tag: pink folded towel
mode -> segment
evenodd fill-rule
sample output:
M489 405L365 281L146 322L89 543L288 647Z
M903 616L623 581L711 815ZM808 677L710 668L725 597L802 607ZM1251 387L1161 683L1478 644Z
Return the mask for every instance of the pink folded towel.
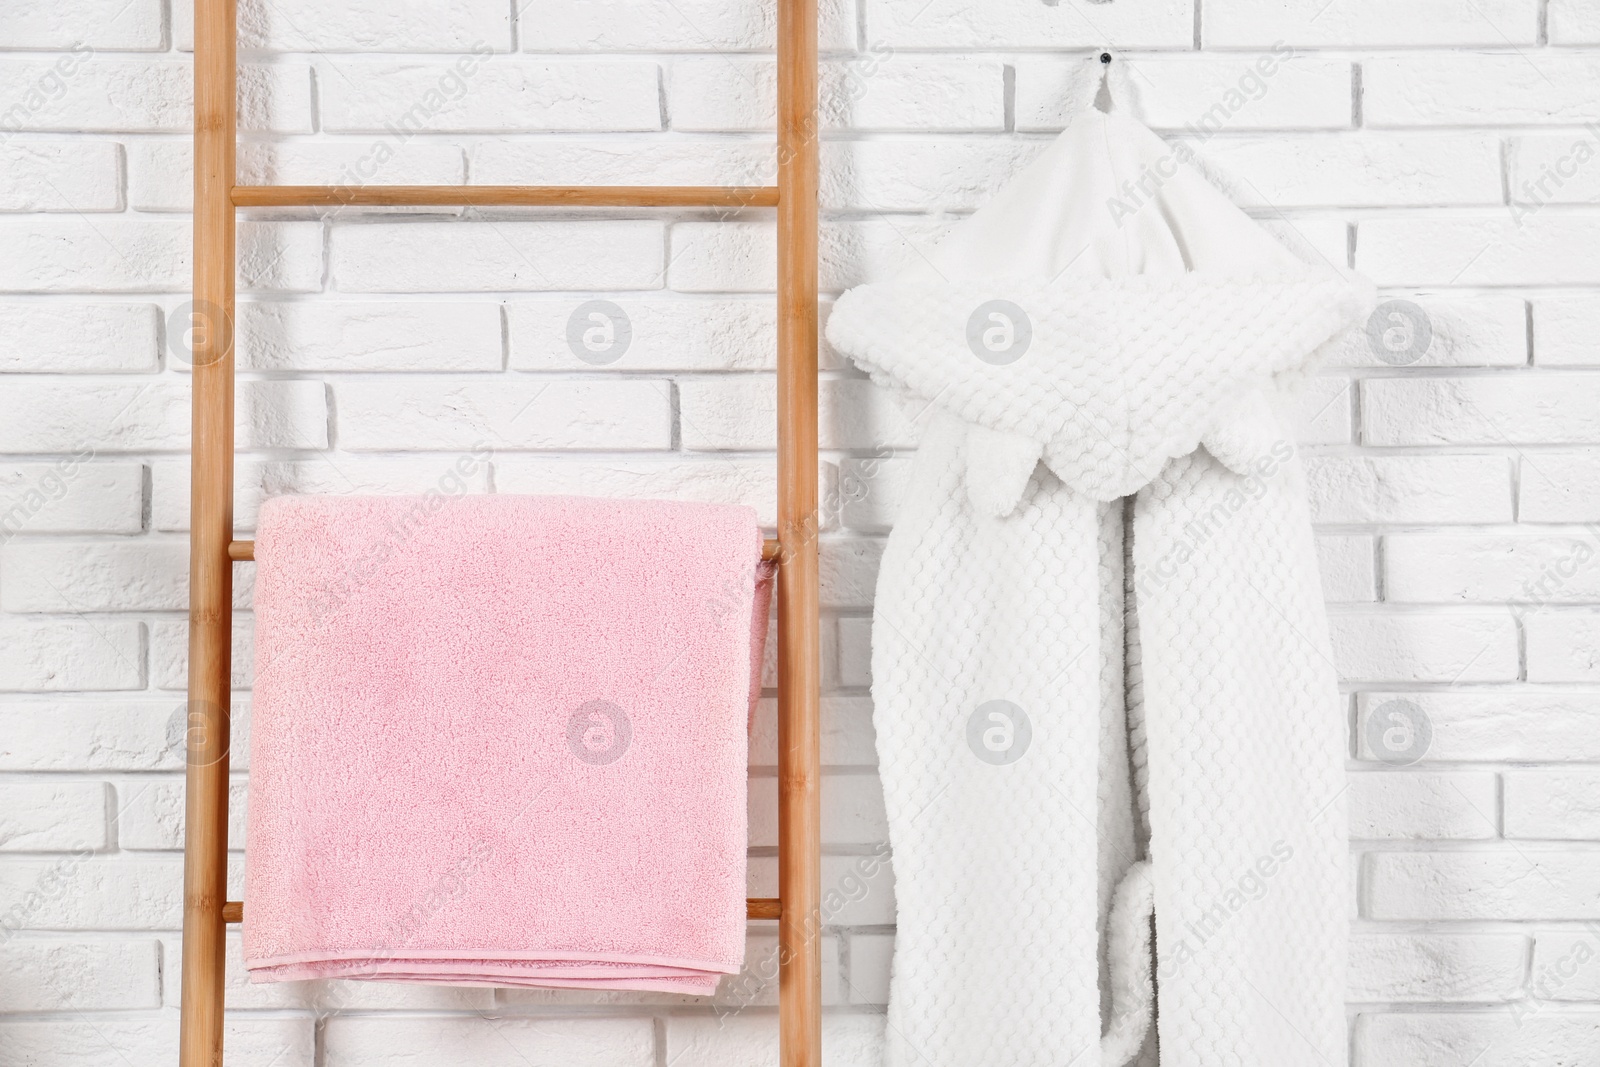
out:
M256 674L249 787L244 956L253 982L327 977L712 993L719 975L740 969L745 937L747 724L764 642L770 580L753 511L739 507L561 497L278 497L262 507L256 543Z

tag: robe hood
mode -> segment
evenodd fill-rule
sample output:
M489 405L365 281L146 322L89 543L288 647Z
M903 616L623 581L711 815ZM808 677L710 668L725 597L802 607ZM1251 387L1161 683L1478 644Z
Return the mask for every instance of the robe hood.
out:
M968 423L967 491L980 512L1001 516L1015 509L1039 461L1074 490L1101 501L1129 495L1156 477L1166 462L1203 446L1236 473L1243 473L1284 441L1267 399L1279 379L1307 367L1316 352L1363 318L1375 300L1370 284L1341 268L1300 259L1242 211L1200 173L1188 144L1168 144L1129 114L1121 59L1106 83L1112 110L1085 109L1032 163L913 267L891 280L860 285L840 297L828 322L827 339L881 383Z

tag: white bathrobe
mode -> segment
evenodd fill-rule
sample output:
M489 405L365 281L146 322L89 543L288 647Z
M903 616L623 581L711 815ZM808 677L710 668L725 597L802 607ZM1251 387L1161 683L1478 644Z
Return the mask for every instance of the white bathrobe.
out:
M1292 254L1197 173L1186 155L1132 119L1120 95L1109 113L1087 108L1045 152L906 275L846 292L829 320L829 341L930 415L882 564L873 631L873 698L900 911L887 1026L889 1067L1118 1067L1132 1061L1169 1067L1341 1067L1345 1062L1344 972L1347 846L1343 804L1345 724L1330 653L1299 463L1276 409L1281 386L1364 314L1371 295L1359 278Z

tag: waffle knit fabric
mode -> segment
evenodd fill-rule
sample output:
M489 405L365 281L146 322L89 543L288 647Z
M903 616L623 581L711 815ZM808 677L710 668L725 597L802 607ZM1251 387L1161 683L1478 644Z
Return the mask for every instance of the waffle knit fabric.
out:
M1333 1067L1346 1063L1344 733L1298 459L1276 412L1279 392L1366 313L1371 289L1360 279L1291 254L1194 170L1192 162L1133 119L1120 59L1109 87L1111 111L1086 109L1041 156L906 275L846 292L828 323L832 343L926 414L925 431L881 567L873 632L873 697L899 904L888 1022L889 1067L1160 1064L1164 1067Z

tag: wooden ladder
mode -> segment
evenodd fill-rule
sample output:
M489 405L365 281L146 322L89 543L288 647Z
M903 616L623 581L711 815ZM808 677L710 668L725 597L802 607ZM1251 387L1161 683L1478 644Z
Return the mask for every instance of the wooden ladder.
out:
M778 536L763 554L778 561L779 897L747 901L748 917L779 920L779 1022L781 1067L821 1067L819 648L817 544L817 0L777 0L778 185L757 187L495 186L238 186L236 182L237 25L235 0L195 0L193 373L188 708L180 1067L222 1067L225 923L242 921L243 902L226 900L233 563L253 559L253 542L235 540L233 531L235 226L237 208L339 205L538 206L777 208L777 398Z

